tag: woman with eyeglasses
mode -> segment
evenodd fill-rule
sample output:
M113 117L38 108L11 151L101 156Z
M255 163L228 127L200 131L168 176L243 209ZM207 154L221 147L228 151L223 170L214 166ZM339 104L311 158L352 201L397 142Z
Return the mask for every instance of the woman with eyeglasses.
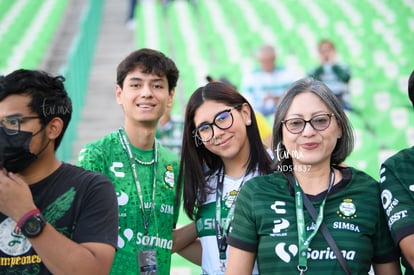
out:
M275 114L272 143L278 172L254 178L246 183L239 194L228 239L230 250L226 275L236 275L250 274L256 258L260 274L367 274L372 264L376 274L400 274L399 254L389 234L382 209L378 182L363 172L342 164L353 149L353 135L350 123L340 104L332 92L324 83L306 77L293 83L282 98Z
M201 261L202 274L224 274L227 260L227 238L229 225L232 219L238 193L245 182L258 175L263 175L272 172L272 161L261 140L254 113L251 106L244 97L228 84L217 82L211 82L195 91L189 99L185 114L180 173L178 182L183 182L183 202L186 213L194 222L189 227L193 229L186 231L199 236L198 241L178 253L196 263ZM202 256L201 251L200 243L202 247Z

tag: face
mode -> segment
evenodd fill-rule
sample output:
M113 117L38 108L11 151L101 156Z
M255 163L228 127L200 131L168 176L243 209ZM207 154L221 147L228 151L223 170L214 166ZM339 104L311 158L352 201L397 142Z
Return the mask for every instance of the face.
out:
M159 119L164 113L167 107L171 106L173 98L174 91L168 92L168 81L166 76L160 77L153 74L145 74L138 68L128 73L123 83L123 89L117 84L116 91L116 96L118 104L122 105L127 120L133 123L139 123L151 125L155 128Z
M31 100L30 96L24 95L10 95L0 102L0 120L2 120L2 124L1 127L7 128L6 132L9 132L9 135L6 135L7 139L12 140L15 134L15 140L19 139L17 135L18 130L32 133L32 135L29 149L31 153L37 154L43 149L44 149L49 140L47 138L42 132L42 126L37 114L33 112L27 107ZM12 122L15 117L20 117L20 123L14 122ZM10 132L17 132L13 134ZM20 124L20 127L16 126Z
M332 116L328 127L324 130L317 130L312 127L310 123L306 123L303 131L297 134L293 134L287 130L285 125L282 126L283 142L292 159L294 165L310 165L314 166L323 165L330 165L330 157L334 149L338 139L342 134L341 129L335 117ZM317 128L323 124L327 116L317 116L325 114L332 114L332 112L317 95L307 92L298 95L294 98L284 120L299 118L306 120L306 121L315 118L312 122Z
M250 117L251 113L249 106L246 104L242 105L241 110L237 110L231 106L213 101L209 100L203 103L197 110L194 117L194 122L196 129L203 125L200 129L205 127L206 125L214 122L220 126L227 126L222 128L227 128L228 125L232 125L227 129L221 129L215 125L211 125L214 134L212 138L208 141L203 142L204 146L213 153L221 157L224 161L238 158L242 153L246 154L249 150L249 145L246 126L250 125L251 121ZM228 120L231 122L231 118L222 112L229 109L233 118L233 124L229 124L221 121Z
M334 60L336 54L335 50L330 43L322 43L319 47L319 52L320 58L322 63L329 62Z
M274 70L275 64L275 60L276 58L274 54L270 53L262 53L260 57L259 56L259 61L261 65L262 70L266 72L271 72Z

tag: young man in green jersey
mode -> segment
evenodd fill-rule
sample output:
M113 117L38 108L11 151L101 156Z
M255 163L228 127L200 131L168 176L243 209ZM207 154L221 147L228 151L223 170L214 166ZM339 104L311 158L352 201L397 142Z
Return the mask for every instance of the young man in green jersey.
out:
M179 165L179 157L159 144L155 138L158 123L168 106L172 104L175 89L179 75L179 71L172 60L159 51L144 48L130 53L117 67L117 83L115 91L116 100L123 109L124 113L124 125L119 129L85 146L80 152L77 164L85 168L104 173L113 181L118 196L119 222L118 248L112 269L110 274L169 274L170 270L171 255L173 248L173 233L178 217L179 203L176 199L177 173Z
M398 244L403 254L402 263L406 270L406 274L414 274L414 220L413 216L414 210L413 176L414 164L414 147L410 147L399 152L387 159L382 165L380 170L381 194L382 202L384 210L392 236L396 244ZM414 71L412 71L408 81L408 92L409 96L414 108Z

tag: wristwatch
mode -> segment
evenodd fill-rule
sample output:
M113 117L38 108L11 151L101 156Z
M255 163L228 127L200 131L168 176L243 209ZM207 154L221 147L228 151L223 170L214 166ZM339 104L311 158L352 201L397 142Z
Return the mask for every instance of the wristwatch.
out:
M39 235L43 230L46 224L46 220L41 213L38 213L27 218L23 223L20 229L22 234L26 237L29 238L33 238Z

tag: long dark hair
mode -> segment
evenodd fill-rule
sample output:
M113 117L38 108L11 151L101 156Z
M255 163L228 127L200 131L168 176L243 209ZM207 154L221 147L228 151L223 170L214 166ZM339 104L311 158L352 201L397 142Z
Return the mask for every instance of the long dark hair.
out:
M195 112L205 101L209 100L235 107L238 111L243 104L247 104L251 110L251 125L247 126L247 132L250 148L250 156L247 168L247 174L258 167L259 174L266 174L272 172L272 161L263 144L260 137L255 115L251 106L245 98L234 88L227 84L219 82L212 82L204 86L199 88L193 93L188 102L185 113L180 169L178 179L179 184L183 183L183 206L188 216L194 220L197 214L197 209L205 202L209 189L206 182L206 177L211 175L224 165L222 159L205 148L204 144L200 144L195 139L193 133L195 128L194 119Z

